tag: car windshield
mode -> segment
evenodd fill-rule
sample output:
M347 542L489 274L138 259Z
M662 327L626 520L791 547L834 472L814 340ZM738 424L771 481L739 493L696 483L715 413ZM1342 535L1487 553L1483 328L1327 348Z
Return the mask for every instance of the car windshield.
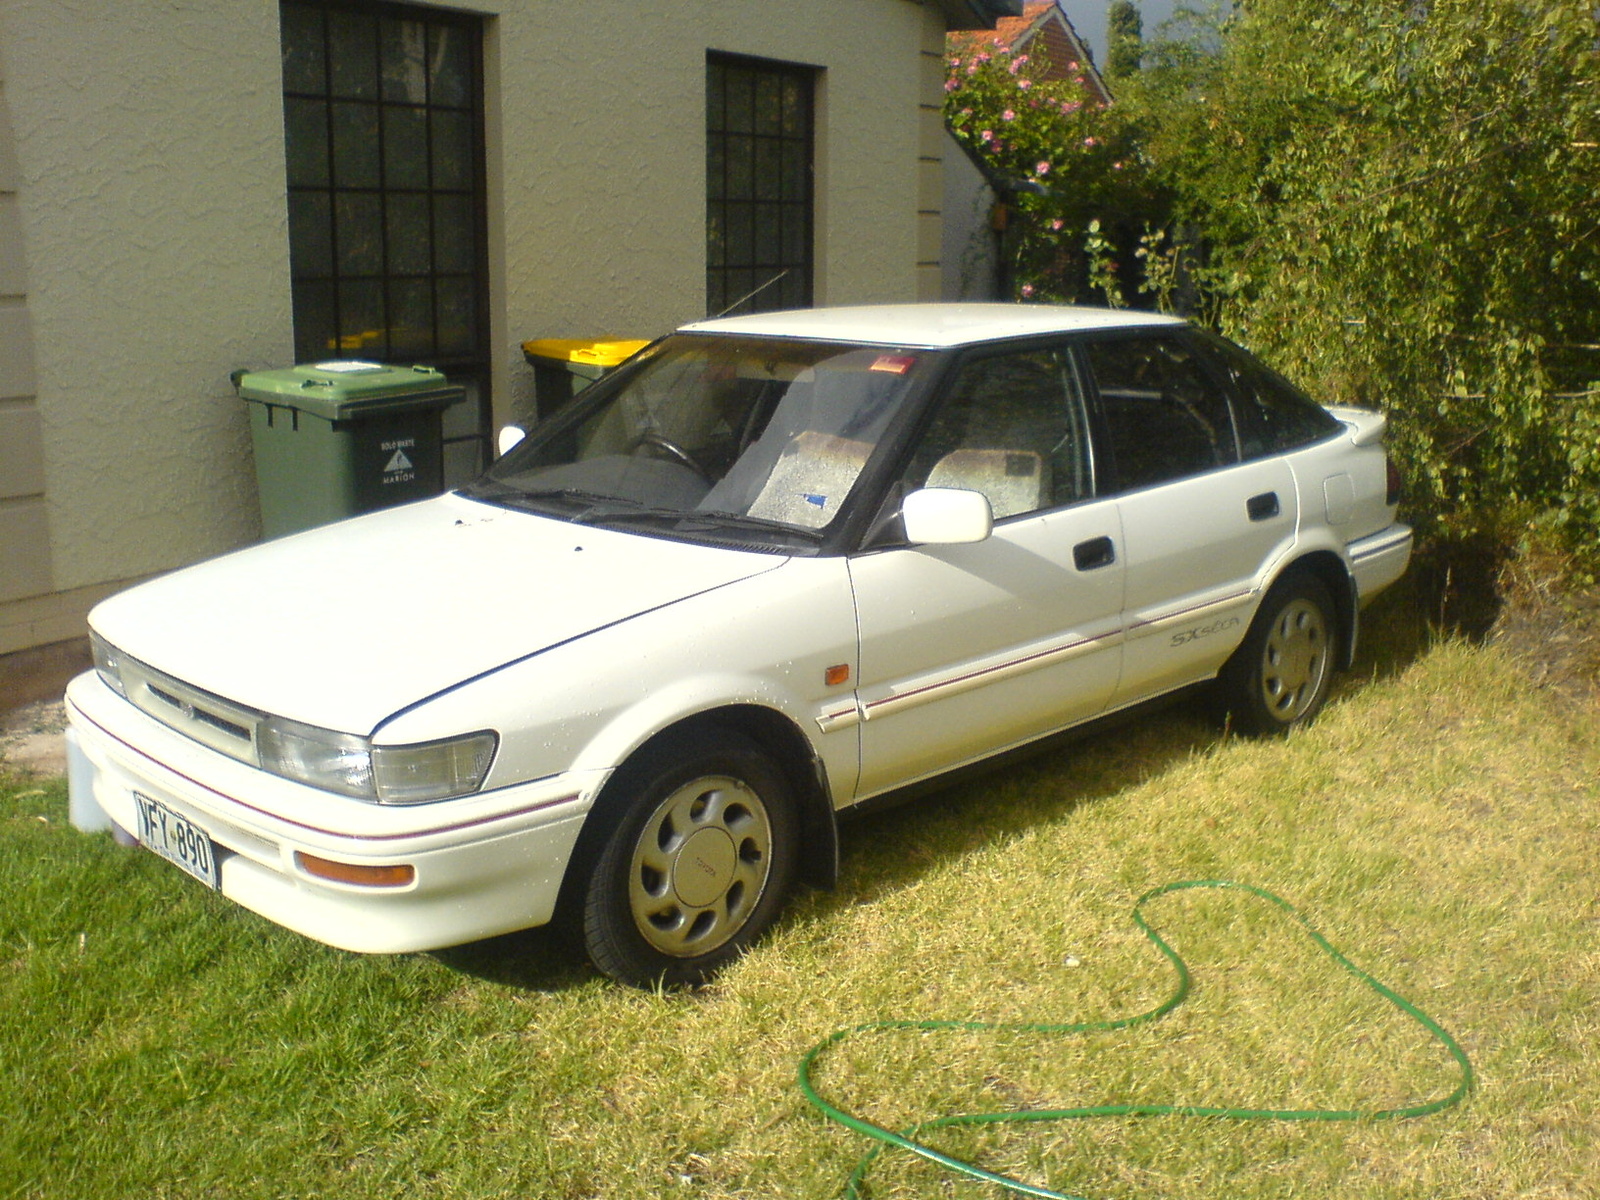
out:
M646 351L643 360L569 412L545 421L465 492L474 498L585 522L693 539L790 549L814 545L840 512L906 392L916 354L893 349L741 336L677 335Z

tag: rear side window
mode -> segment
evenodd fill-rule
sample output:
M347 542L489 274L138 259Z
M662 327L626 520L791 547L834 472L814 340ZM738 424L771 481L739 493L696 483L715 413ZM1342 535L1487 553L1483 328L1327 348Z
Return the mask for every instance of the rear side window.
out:
M1341 428L1337 419L1236 345L1221 338L1207 337L1207 342L1216 352L1217 359L1233 386L1239 401L1238 414L1241 449L1246 460L1286 452L1323 439Z
M1238 447L1228 400L1187 340L1143 337L1090 341L1083 345L1084 358L1096 383L1118 481L1123 489L1144 487L1208 471L1238 461Z

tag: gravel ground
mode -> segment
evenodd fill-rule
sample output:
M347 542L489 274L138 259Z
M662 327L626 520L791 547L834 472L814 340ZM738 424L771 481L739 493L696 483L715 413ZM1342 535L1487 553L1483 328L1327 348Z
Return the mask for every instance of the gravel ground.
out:
M0 766L28 773L59 776L66 774L66 755L64 733L67 726L64 703L60 700L33 703L0 715Z

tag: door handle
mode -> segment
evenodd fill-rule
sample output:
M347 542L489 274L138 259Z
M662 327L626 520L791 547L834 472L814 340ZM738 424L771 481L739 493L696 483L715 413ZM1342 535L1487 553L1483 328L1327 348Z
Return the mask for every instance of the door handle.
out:
M1073 549L1074 562L1078 570L1086 571L1110 565L1116 561L1113 541L1108 535L1077 544Z
M1252 497L1246 501L1247 513L1251 521L1256 522L1267 520L1279 516L1281 508L1277 492L1268 492Z

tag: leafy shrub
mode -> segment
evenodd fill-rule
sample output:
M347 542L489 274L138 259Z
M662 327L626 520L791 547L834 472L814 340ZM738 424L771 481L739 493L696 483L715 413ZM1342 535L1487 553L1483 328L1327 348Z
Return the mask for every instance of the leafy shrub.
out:
M1144 68L1119 81L1118 104L1062 115L1030 108L1025 133L985 152L1014 170L1021 151L1051 162L1049 193L1021 202L1031 230L1018 238L1018 291L1074 301L1094 296L1137 303L1167 299L1240 339L1328 401L1380 407L1390 412L1396 450L1411 481L1411 514L1441 529L1468 532L1536 519L1558 530L1571 547L1600 559L1600 87L1600 30L1591 0L1242 0L1226 12L1182 13L1183 30L1145 43ZM992 126L996 109L1016 111L1016 58L996 54L976 72L951 75L962 116L956 132ZM1091 269L1096 256L1123 269L1120 297Z

